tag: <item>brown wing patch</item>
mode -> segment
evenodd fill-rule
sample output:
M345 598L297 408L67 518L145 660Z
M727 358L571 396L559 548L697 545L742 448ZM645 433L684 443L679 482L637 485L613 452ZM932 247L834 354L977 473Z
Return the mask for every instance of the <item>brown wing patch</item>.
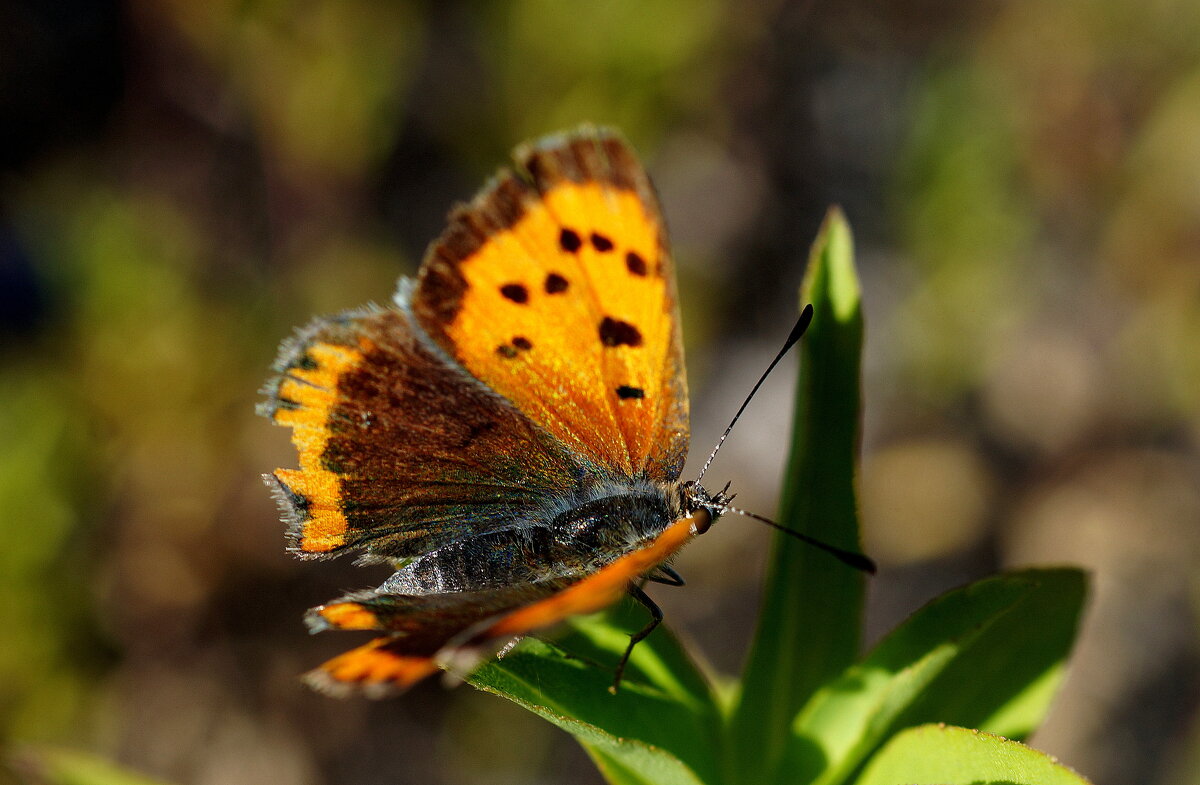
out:
M593 470L570 457L565 448L513 407L441 357L415 332L404 312L392 309L355 312L331 319L318 320L285 344L275 367L279 375L268 387L263 413L277 423L290 427L299 456L300 469L281 469L268 476L290 527L291 548L302 555L321 556L359 547L376 556L410 557L457 540L532 522L554 497L572 494Z
M590 130L519 149L516 155L519 174L503 173L468 206L453 212L448 230L426 255L412 305L420 325L469 371L578 454L616 474L666 480L678 477L687 448L687 394L677 317L674 274L664 229L648 178L627 145L613 134ZM617 389L639 389L643 395L620 397ZM513 335L527 339L530 349L513 344Z

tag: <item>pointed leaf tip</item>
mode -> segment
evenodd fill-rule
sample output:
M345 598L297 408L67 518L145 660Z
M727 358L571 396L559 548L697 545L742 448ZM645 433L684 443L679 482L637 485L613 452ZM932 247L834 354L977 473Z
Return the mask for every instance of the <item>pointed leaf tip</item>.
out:
M791 449L778 521L793 534L776 536L765 583L762 612L744 671L742 688L731 718L732 780L744 784L774 781L787 744L791 718L822 683L844 670L858 653L864 576L799 541L796 533L818 540L844 554L858 550L857 504L853 482L859 432L862 323L850 230L839 210L830 210L809 255L802 296L813 306L814 319L803 341ZM868 562L851 559L852 565L867 572Z
M836 319L841 322L849 321L858 313L861 300L861 291L854 263L854 246L851 228L842 210L836 206L829 208L812 249L804 290L815 300L825 300Z

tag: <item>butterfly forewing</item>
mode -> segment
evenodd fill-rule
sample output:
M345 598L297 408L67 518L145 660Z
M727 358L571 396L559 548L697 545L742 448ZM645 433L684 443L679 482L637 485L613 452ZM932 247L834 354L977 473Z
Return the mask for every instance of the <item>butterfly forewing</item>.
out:
M537 523L543 511L556 500L569 500L589 472L556 440L471 377L447 362L413 328L408 315L395 309L366 309L316 321L284 345L276 366L279 375L267 388L266 412L275 422L289 426L300 457L300 469L280 469L268 476L288 522L292 548L303 555L335 554L356 546L376 555L395 557L415 556L437 547L498 530Z
M452 214L450 227L428 253L412 306L422 327L465 368L579 455L618 476L676 479L687 450L687 395L676 310L674 272L659 211L646 175L625 143L609 132L589 131L522 148L517 154L518 172L503 173L468 206Z

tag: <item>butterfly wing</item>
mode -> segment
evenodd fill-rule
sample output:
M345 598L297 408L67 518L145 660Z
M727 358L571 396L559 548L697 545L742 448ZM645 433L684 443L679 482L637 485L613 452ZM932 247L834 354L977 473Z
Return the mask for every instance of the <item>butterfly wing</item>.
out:
M649 180L629 147L614 133L588 129L517 149L517 172L502 172L471 204L452 213L449 227L426 255L411 306L422 328L466 369L578 455L618 476L672 481L680 474L688 445L688 402L677 314L674 271L664 227Z
M467 671L499 643L557 624L570 616L598 611L618 600L631 582L671 556L696 535L696 520L685 516L643 546L578 578L559 578L490 588L420 594L394 594L381 590L350 595L309 611L308 624L313 633L330 629L363 630L389 633L325 663L306 676L311 685L333 695L348 695L356 689L373 698L399 692L436 671L441 664L452 663Z
M517 150L517 173L504 172L469 205L453 212L448 229L428 252L415 286L402 284L396 308L363 310L315 322L283 345L263 413L291 429L301 467L268 475L289 524L293 551L317 557L359 548L376 557L416 558L378 589L314 609L312 628L374 629L384 635L323 665L309 681L335 692L354 683L377 695L428 676L440 662L610 603L636 578L680 547L692 530L676 521L651 542L594 555L563 541L559 559L541 560L534 542L549 535L554 515L578 504L598 488L677 479L686 454L688 405L676 306L674 272L657 203L646 175L625 143L610 132L584 130Z
M283 345L275 367L278 376L268 384L263 412L275 422L292 428L292 439L299 453L299 470L281 469L268 476L288 524L291 549L302 556L332 555L354 548L387 557L408 557L492 531L535 525L553 500L571 496L588 472L563 446L507 403L447 360L414 328L410 316L396 309L365 309L314 322Z
M332 695L343 696L359 690L369 697L380 697L401 691L435 672L444 659L441 655L448 642L489 619L551 596L559 585L552 582L543 584L522 584L481 590L405 595L359 592L310 610L307 620L311 631L318 632L331 629L372 631L386 633L362 646L337 656L307 674L306 681L315 688Z

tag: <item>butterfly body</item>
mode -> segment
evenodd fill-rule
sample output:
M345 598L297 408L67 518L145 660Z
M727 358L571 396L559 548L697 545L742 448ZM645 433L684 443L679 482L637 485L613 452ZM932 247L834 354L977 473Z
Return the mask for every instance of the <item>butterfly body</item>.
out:
M446 232L431 247L415 281L403 281L391 306L362 308L314 321L282 345L261 412L291 430L301 466L266 475L288 525L289 549L301 557L320 559L354 551L361 560L392 564L396 572L376 589L351 594L308 612L309 629L368 629L378 638L323 665L309 680L326 691L383 694L404 688L446 664L467 668L496 644L612 603L709 525L724 509L726 498L679 479L688 445L688 403L671 260L653 190L627 144L610 132L585 129L517 149L517 171L503 172L469 204L452 212Z
M398 593L420 593L481 589L523 582L533 583L586 576L616 559L620 554L646 546L683 514L679 483L656 486L640 483L624 489L612 487L613 495L593 494L590 500L556 513L550 509L538 524L526 519L520 527L485 534L438 548L402 565L380 588Z

